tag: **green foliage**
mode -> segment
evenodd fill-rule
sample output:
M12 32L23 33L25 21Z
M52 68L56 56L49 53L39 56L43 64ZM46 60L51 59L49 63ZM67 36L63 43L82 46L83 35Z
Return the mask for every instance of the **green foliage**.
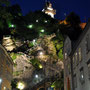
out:
M42 67L42 66L39 60L35 58L35 59L30 60L30 63L37 69L41 69Z
M5 5L7 6L11 3L7 0L0 0L0 5Z
M14 76L18 76L23 73L23 70L14 72L13 73Z
M62 88L63 86L63 81L59 80L58 80L54 82L53 83L51 86L51 87L58 88Z
M13 79L11 83L12 89L15 88L16 88L17 84L17 80L15 79Z
M23 54L19 53L16 53L12 52L14 53L10 53L10 55L13 61L19 56Z
M33 47L34 45L31 41L29 44L29 47Z
M62 53L63 49L63 37L61 40L57 38L56 38L53 40L56 51L56 53L59 59L63 60L63 51Z
M73 12L72 12L66 17L66 21L72 26L74 26L78 25L79 27L79 25L81 21L80 22L80 17L76 14Z
M58 56L62 61L63 59L63 53L61 48L60 51L58 52Z

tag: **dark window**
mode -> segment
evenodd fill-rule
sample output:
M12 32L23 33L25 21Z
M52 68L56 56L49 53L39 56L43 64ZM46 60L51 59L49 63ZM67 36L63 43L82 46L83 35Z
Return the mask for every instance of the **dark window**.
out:
M88 68L88 72L89 78L90 80L90 58L87 63Z
M68 67L69 75L71 71L70 68L70 63L69 61Z
M77 88L77 78L75 73L74 78L74 88Z
M83 60L82 59L81 47L80 49L79 47L79 61Z
M86 45L86 52L88 53L90 50L90 36L88 35L87 35L85 43Z

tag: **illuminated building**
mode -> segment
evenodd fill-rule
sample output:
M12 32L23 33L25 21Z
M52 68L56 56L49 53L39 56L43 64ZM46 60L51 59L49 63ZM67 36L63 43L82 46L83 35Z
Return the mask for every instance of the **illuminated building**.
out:
M55 11L52 7L52 4L50 2L46 2L45 8L42 10L45 14L50 15L53 19L54 17L55 13L56 15L56 9Z
M64 47L63 51L64 57L64 90L90 90L90 22L89 20L87 24L83 30L83 31L79 37L76 41L74 40L71 39L73 38L70 38L67 36L64 42Z
M0 45L0 90L11 90L11 84L12 76L13 68L13 64L10 57L9 56L4 48Z

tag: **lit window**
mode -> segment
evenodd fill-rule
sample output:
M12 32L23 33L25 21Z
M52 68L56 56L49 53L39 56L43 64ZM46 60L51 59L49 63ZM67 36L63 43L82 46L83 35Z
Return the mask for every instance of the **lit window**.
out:
M80 80L81 84L85 83L84 75L84 71L82 67L80 70Z
M67 53L65 53L65 59L67 59Z
M78 64L78 56L77 52L75 53L76 65Z
M81 61L82 60L81 49L80 47L79 49L79 61Z

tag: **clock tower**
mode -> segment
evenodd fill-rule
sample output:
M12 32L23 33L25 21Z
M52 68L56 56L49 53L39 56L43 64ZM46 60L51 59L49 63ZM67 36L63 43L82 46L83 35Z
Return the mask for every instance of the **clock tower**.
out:
M51 16L53 19L55 14L56 14L56 9L55 11L52 7L52 4L50 2L46 2L45 7L42 11L46 14Z

